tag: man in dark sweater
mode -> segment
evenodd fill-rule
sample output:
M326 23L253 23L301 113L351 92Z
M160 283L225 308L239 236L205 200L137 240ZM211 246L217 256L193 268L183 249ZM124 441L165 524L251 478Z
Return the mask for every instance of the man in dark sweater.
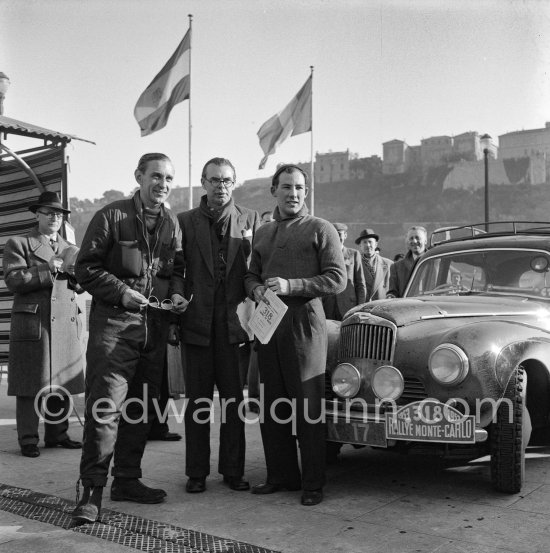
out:
M320 297L342 292L346 285L346 271L340 242L336 230L329 222L309 215L304 202L308 192L306 172L294 165L282 165L272 178L271 194L278 200L273 222L259 228L254 241L250 268L245 279L247 293L259 303L268 287L289 307L268 344L258 344L258 357L261 383L264 387L264 400L260 416L262 437L267 468L267 481L252 488L252 493L269 494L283 489L296 490L303 488L302 505L312 506L322 501L322 489L325 482L325 426L322 417L322 401L324 394L327 341L325 317ZM302 472L298 466L295 432L300 448Z

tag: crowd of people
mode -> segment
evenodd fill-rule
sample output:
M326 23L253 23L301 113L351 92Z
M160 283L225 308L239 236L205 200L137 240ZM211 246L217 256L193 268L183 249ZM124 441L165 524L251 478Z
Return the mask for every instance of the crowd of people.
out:
M366 227L354 241L360 250L345 247L349 227L310 215L305 203L309 190L307 172L295 165L281 165L273 176L270 191L276 206L261 214L233 202L236 171L229 159L214 158L205 163L200 181L205 191L197 208L175 215L165 205L174 177L174 166L166 154L152 153L141 157L134 174L139 187L132 198L116 201L99 210L89 224L79 251L64 240L59 230L67 211L55 192L44 192L31 207L38 224L28 235L9 239L3 259L5 284L14 294L8 372L8 394L15 396L17 433L22 456L40 456L38 426L41 409L45 414L45 447L82 448L79 481L84 489L71 516L75 524L97 521L111 466L111 500L154 504L166 500L166 491L143 485L141 463L147 439L179 440L182 436L170 432L165 421L159 421L155 402L167 403L167 344L181 344L185 389L185 468L187 493L204 493L210 471L210 417L215 388L222 408L217 469L229 489L263 495L285 490L302 490L301 503L309 507L322 501L326 462L325 428L322 417L327 347L326 319L341 320L349 309L366 302L402 296L411 270L428 245L424 227L412 226L406 233L407 254L395 262L380 256L378 233ZM259 416L267 470L266 481L251 487L245 476L245 409ZM283 301L287 311L267 343L254 339L245 323L258 303L267 301L268 289ZM85 391L83 443L68 438L69 396ZM85 370L80 344L81 324L76 296L85 290L92 296ZM248 404L243 391L248 382Z

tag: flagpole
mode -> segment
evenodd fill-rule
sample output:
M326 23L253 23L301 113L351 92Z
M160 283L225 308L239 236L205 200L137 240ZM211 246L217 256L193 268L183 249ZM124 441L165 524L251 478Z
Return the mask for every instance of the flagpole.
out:
M188 146L189 150L188 155L189 183L189 201L188 206L189 210L193 208L192 167L192 130L191 107L191 101L192 97L191 92L191 63L192 55L191 57L192 35L192 23L193 15L188 13L189 23L189 91L188 114Z
M310 166L311 188L310 202L311 210L311 215L314 216L314 191L315 181L314 168L313 145L313 76L314 66L310 66L311 74L311 115L311 137L310 135L311 142L310 149L311 147L310 156Z

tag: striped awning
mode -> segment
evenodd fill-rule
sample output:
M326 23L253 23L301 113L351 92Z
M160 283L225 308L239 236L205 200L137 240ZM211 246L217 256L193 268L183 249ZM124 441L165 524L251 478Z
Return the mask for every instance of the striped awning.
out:
M52 130L32 124L27 123L1 115L0 118L0 133L6 133L58 142L69 142L73 139L95 144L95 142L81 138L77 136Z

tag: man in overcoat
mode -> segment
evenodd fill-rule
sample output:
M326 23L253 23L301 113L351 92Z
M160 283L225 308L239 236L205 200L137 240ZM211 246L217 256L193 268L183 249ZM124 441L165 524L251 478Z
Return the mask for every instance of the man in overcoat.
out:
M132 198L120 200L107 205L95 214L86 231L76 265L75 273L79 284L92 295L87 354L85 427L80 473L84 494L71 515L75 524L94 522L99 516L103 489L107 482L109 466L114 453L113 480L110 500L151 504L165 501L166 491L147 487L139 480L142 476L141 462L154 410L154 402L159 396L172 311L182 312L187 304L183 296L184 265L181 247L181 233L176 217L164 204L170 192L174 176L174 168L169 158L160 152L142 155L134 174L139 189ZM159 309L161 301L173 309Z
M46 191L41 194L37 202L29 207L37 219L37 226L26 235L10 238L6 243L3 256L4 279L9 290L15 294L11 318L8 370L8 395L16 397L16 421L19 445L24 456L36 457L40 456L38 431L40 406L44 402L45 436L45 447L81 448L81 443L70 439L67 433L71 404L70 395L84 392L83 356L80 343L82 328L76 297L76 281L63 262L64 253L72 247L59 233L64 215L71 212L62 206L57 193Z
M322 501L325 478L325 426L322 415L322 403L324 396L327 343L326 321L320 297L342 292L346 285L346 272L341 245L336 229L327 221L309 215L305 202L308 191L306 173L297 165L282 165L272 177L271 193L277 200L273 223L260 227L254 242L250 269L246 277L247 293L257 302L261 302L268 287L289 307L268 344L258 344L258 358L261 383L264 387L263 420L260 425L267 468L267 480L253 488L252 492L258 494L272 494L282 489L297 490L303 488L301 503L306 506L313 506ZM297 440L300 448L301 470L298 462Z
M342 247L342 251L347 274L347 281L345 290L339 294L323 297L323 307L325 311L326 318L341 321L346 312L350 309L365 302L366 300L366 287L360 252L352 248L347 248L344 244L347 237L348 226L342 223L333 223L338 234Z
M243 380L239 365L239 345L250 339L239 320L237 309L245 300L244 276L247 270L253 237L259 225L259 216L257 212L235 204L232 198L236 175L234 167L228 159L216 157L208 161L203 168L201 183L206 192L197 208L178 215L183 237L183 250L185 258L185 296L192 299L181 321L181 339L185 349L186 395L188 402L185 413L187 493L200 493L206 490L206 478L210 472L210 425L207 407L211 404L215 385L222 405L218 472L223 475L223 482L235 491L249 490L249 484L244 479L245 441L243 403Z
M421 226L413 226L408 229L405 239L405 242L408 250L404 258L396 262L391 266L389 288L387 295L388 298L402 297L406 288L409 278L419 258L426 252L427 246L427 232L425 228Z
M366 286L366 301L371 301L381 299L385 299L389 286L390 271L393 261L383 257L379 254L378 249L379 235L375 233L372 229L367 228L362 230L359 237L354 241L359 246L361 253L361 257Z

